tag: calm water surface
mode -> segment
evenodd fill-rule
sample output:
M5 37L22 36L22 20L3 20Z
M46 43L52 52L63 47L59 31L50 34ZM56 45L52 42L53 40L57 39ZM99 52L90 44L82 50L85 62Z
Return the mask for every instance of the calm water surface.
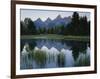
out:
M62 40L58 40L38 39L37 40L31 39L21 39L21 43L20 64L20 69L31 69L46 68L50 68L67 67L77 67L86 66L90 66L90 51L89 42L84 42L74 41Z

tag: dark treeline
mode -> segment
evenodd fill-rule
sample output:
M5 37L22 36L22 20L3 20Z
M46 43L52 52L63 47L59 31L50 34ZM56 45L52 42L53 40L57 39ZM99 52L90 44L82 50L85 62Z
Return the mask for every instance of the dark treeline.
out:
M64 34L67 35L80 35L83 36L81 35L85 36L89 36L90 34L90 21L88 21L86 16L82 17L79 17L79 14L76 12L74 12L73 16L72 14L72 19L71 23L68 24L66 28L65 26Z
M25 18L24 23L22 20L20 23L21 27L21 31L20 29L21 32L21 35L31 35L36 34L37 31L33 21L29 18Z
M89 36L90 34L90 21L88 21L86 16L82 17L81 18L77 12L74 12L72 16L71 22L66 25L67 26L61 25L57 26L46 29L47 28L43 27L37 29L33 21L29 18L25 18L25 20L20 22L21 28L21 35L29 35L44 34L55 34L68 35L83 36Z

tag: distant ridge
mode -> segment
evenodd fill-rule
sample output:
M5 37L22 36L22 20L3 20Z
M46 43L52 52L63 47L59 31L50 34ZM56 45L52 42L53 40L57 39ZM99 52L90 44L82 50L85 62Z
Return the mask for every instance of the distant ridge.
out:
M41 18L38 18L38 19L34 21L34 23L37 29L45 27L46 29L57 26L64 25L62 26L67 26L68 23L71 22L71 17L66 17L62 18L61 15L59 15L53 20L49 17L44 21L41 20Z

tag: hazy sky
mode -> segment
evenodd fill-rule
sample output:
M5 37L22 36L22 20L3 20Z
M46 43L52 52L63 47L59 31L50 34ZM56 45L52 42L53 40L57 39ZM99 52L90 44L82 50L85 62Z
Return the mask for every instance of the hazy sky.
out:
M41 18L42 21L44 21L49 17L53 20L54 19L59 15L61 15L62 18L70 16L72 16L73 12L71 11L57 11L53 10L55 11L51 10L43 10L29 9L22 9L20 10L21 16L21 20L23 20L27 17L32 19L34 21L39 18ZM90 13L88 12L78 12L79 14L79 16L87 16L88 20L90 20Z

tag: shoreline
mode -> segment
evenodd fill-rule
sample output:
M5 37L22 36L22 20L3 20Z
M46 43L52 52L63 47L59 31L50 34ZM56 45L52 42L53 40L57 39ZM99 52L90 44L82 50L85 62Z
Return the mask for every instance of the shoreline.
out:
M75 36L67 35L63 35L49 34L42 34L38 35L21 35L21 39L49 39L62 40L66 40L79 41L90 41L90 37L88 36Z

